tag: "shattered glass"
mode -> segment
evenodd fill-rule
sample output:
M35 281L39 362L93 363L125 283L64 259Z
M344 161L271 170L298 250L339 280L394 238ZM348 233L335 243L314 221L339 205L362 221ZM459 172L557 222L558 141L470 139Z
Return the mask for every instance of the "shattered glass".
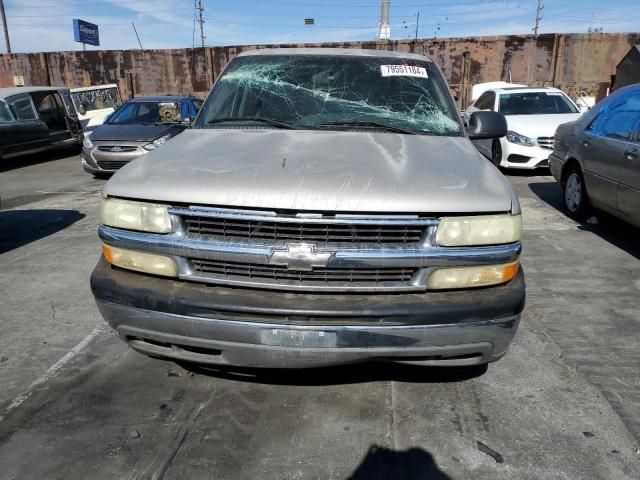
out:
M462 128L445 83L437 69L430 62L408 59L368 56L331 56L309 55L275 56L243 56L235 59L220 78L203 108L196 126L206 128L236 119L249 123L251 118L272 120L285 123L297 128L309 129L320 128L395 128L419 134L462 136ZM402 65L416 67L423 72L423 76L396 74L384 77L383 72Z
M119 104L119 94L118 89L114 87L108 88L99 88L88 90L84 90L70 93L77 110L81 112L87 112L109 108L116 108Z

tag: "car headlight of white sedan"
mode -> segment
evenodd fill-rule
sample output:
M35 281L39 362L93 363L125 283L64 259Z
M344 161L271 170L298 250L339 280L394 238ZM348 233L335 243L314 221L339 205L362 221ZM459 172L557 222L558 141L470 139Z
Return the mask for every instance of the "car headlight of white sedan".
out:
M513 131L507 131L507 141L515 144L527 146L535 146L534 141L530 138Z

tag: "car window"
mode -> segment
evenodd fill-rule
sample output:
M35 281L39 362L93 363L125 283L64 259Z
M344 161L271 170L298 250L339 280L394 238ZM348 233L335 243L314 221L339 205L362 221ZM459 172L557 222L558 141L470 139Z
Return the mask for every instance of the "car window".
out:
M476 102L475 107L482 110L494 110L495 98L495 92L486 92L480 96L480 97Z
M179 104L172 102L163 102L151 101L147 102L141 101L133 101L125 104L111 115L105 123L112 124L154 124L159 122L168 123L177 123L181 121Z
M195 124L200 128L215 128L228 121L251 122L251 118L260 118L303 129L352 129L356 123L373 128L400 129L419 134L462 136L462 125L445 81L433 63L418 59L391 58L367 56L293 55L238 56L227 68L206 100Z
M117 87L109 87L107 88L98 88L73 92L71 94L72 99L78 110L84 112L117 107L119 103L119 93Z
M640 94L636 93L625 97L616 102L606 106L587 128L594 135L625 140L631 140L640 122Z
M72 100L70 91L68 90L60 90L59 93L63 100L67 110L71 115L76 115L76 110Z
M499 111L505 115L537 115L564 114L579 113L574 104L561 92L557 91L537 92L501 93L499 101Z
M36 112L34 110L30 99L21 99L23 100L18 100L12 103L13 110L18 120L33 120L37 118Z
M5 102L1 101L0 102L0 123L5 123L14 121L14 120L13 116L9 107Z

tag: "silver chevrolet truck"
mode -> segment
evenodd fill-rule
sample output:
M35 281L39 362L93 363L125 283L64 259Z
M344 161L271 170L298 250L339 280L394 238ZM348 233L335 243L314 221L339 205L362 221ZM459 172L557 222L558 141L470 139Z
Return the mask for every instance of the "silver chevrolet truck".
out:
M525 300L524 278L519 263L521 248L521 214L519 204L506 178L477 152L470 140L505 136L507 123L499 113L480 111L473 114L464 128L442 73L433 61L421 55L386 51L339 49L265 49L239 54L218 78L191 129L117 172L104 187L99 232L103 254L91 277L91 287L102 315L124 341L136 350L150 356L217 365L294 368L336 365L373 360L430 365L467 366L493 362L506 354L517 328Z

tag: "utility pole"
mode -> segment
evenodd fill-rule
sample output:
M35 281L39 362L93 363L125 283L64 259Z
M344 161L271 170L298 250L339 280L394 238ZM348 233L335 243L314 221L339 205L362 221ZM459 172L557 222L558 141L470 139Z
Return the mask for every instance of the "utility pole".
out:
M544 7L543 0L537 0L536 18L535 21L534 33L537 37L539 31L540 23L543 17L542 15L542 11Z
M391 35L390 28L390 0L382 0L381 5L381 14L379 30L378 39L381 40L389 40Z
M205 46L205 42L204 27L205 19L204 21L203 14L204 8L202 5L202 0L198 0L198 3L196 9L198 11L198 15L197 22L198 22L200 26L201 46L203 47Z
M415 31L415 40L417 43L418 38L419 22L420 16L420 12L418 11L417 15Z
M9 54L11 54L11 49L8 29L7 24L6 16L4 7L3 0L0 0L0 12L2 16L3 26L7 52Z

